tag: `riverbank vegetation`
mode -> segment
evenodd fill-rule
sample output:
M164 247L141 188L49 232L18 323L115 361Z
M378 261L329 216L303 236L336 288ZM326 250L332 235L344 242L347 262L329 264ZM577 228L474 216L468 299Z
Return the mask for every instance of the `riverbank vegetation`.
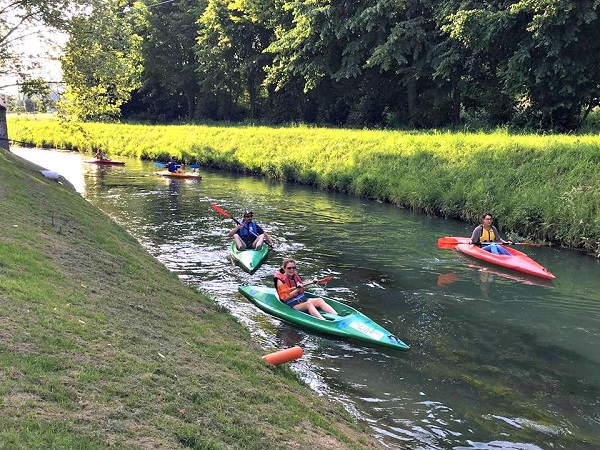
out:
M16 449L48 448L75 449L150 449L222 449L229 448L260 449L316 448L360 449L381 447L369 435L364 424L355 422L341 407L313 394L286 366L272 367L263 362L248 332L230 314L194 288L184 285L123 229L70 188L42 176L36 167L0 149L0 394L0 447Z
M138 158L165 160L172 154L185 161L227 170L238 171L307 184L379 200L424 213L476 223L484 210L492 212L507 236L551 242L600 256L600 162L600 138L596 135L514 135L502 130L490 133L418 132L331 129L302 127L206 126L162 126L85 123L63 123L53 120L31 120L27 117L9 115L9 128L12 138L30 145L90 152L100 147L112 154Z

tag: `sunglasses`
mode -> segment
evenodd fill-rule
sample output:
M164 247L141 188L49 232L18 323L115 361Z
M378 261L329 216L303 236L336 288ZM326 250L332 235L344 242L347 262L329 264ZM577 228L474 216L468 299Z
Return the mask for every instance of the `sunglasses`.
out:
M289 266L285 268L288 270L296 270L296 266Z
M251 218L254 216L252 215L244 215L244 218Z

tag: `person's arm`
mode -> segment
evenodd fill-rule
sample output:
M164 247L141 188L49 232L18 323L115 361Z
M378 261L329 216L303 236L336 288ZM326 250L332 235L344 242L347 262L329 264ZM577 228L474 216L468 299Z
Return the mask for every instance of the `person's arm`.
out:
M265 231L264 236L268 244L272 247L275 245L273 240L268 233L267 234Z
M480 241L481 235L481 227L479 226L477 226L473 231L470 242L473 244L478 245Z
M244 226L240 224L241 225L238 225L234 228L229 231L228 234L229 237L232 237L239 232L239 230Z
M301 284L290 290L279 278L276 282L276 288L278 296L281 301L285 301L300 294L304 291Z
M274 243L272 239L269 234L264 231L260 225L256 224L257 234L258 235L264 235L264 238L269 246L272 247L274 246Z
M501 238L500 234L495 226L493 226L493 228L496 238L496 242L500 242L498 243L509 245L513 243L511 241L507 241Z

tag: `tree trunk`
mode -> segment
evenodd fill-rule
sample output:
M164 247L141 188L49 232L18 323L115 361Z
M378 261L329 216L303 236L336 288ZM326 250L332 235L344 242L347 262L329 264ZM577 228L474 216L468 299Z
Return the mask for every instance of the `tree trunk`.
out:
M0 148L3 148L8 151L9 149L8 133L6 113L7 111L6 107L0 102Z
M452 121L455 126L460 125L460 117L461 97L460 93L459 84L460 77L458 73L454 72L451 77L451 87L452 109Z
M408 115L411 120L413 120L416 114L417 104L417 81L416 77L412 76L408 78L406 87L407 89L407 101Z

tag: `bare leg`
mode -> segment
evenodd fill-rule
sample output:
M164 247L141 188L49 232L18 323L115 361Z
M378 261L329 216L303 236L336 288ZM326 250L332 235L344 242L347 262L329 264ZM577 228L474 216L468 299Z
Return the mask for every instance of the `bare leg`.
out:
M240 235L235 234L233 237L236 244L236 246L238 250L242 250L246 248L246 244L244 242L239 236Z
M320 309L325 312L335 315L339 314L327 303L322 299L320 298L314 298L309 300L314 306Z
M254 240L253 245L252 243L254 249L260 250L263 244L264 239L264 235L261 234Z
M310 301L307 301L294 306L294 309L301 311L305 311L309 313L311 315L319 319L325 320L324 318L315 307Z

